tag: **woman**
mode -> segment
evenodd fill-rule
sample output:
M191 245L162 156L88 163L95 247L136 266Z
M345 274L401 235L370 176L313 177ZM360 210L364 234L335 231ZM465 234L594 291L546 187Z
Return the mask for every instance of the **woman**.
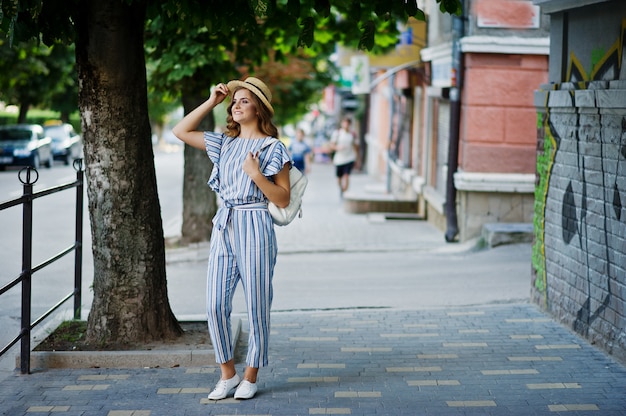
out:
M213 220L214 225L211 237L207 281L207 315L209 332L221 370L221 378L207 398L215 400L226 398L236 386L234 397L238 399L250 399L257 393L256 381L259 368L268 365L268 341L270 330L270 311L272 299L272 278L277 252L273 221L267 208L268 200L280 207L287 207L290 197L289 169L291 165L289 155L283 143L277 140L278 130L271 120L274 112L271 102L272 96L268 87L260 79L249 77L244 81L232 80L226 85L221 83L216 86L207 100L186 116L174 127L173 134L189 145L206 151L214 165L208 185L219 195L222 202ZM250 326L246 366L242 381L236 372L233 354L234 349L230 322L233 295L240 279L243 286ZM232 92L232 100L227 109L227 128L224 134L196 130L202 119Z

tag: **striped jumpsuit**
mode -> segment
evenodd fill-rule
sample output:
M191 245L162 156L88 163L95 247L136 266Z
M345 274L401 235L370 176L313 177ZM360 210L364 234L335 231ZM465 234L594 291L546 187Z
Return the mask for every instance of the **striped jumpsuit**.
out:
M270 330L270 311L272 299L272 279L277 253L277 246L273 222L267 207L267 199L241 167L248 152L259 152L260 170L267 178L276 175L291 159L283 143L273 138L251 139L233 138L220 133L205 132L204 137L207 153L214 166L208 184L220 197L221 203L213 220L214 225L210 242L207 283L207 314L208 328L218 363L224 363L232 359L234 348L230 322L233 298L237 284L241 280L247 307L247 314L250 325L246 364L251 367L259 368L268 365L268 341Z

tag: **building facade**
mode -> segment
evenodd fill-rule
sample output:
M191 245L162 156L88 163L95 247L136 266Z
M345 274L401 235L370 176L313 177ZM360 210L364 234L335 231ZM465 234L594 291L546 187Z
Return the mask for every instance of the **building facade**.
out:
M367 141L368 149L368 172L385 178L387 191L399 198L417 198L420 213L448 234L450 212L455 213L456 229L449 240L465 241L479 236L485 222L532 223L534 202L536 119L533 97L534 90L548 79L549 21L530 0L468 0L464 2L464 15L455 22L452 16L441 13L435 0L427 0L421 5L427 13L427 33L425 47L420 50L419 63L388 75L384 72L375 75L385 79L372 87L371 93Z
M621 360L626 361L626 89L626 3L621 0L534 0L551 17L549 82L540 86L535 96L538 118L538 149L537 166L538 176L535 200L535 242L533 248L533 271L532 298L559 321Z

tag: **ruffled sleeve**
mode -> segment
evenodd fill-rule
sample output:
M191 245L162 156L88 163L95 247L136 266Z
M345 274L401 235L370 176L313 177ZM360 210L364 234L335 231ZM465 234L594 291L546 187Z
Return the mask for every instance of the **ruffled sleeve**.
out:
M213 163L213 168L208 183L209 187L215 192L219 192L220 183L219 164L219 160L222 146L225 136L224 134L212 132L204 132L204 138L207 155Z
M266 147L265 151L268 152L268 157L262 158L268 162L261 169L264 176L269 177L273 176L280 172L285 164L292 162L286 147L280 140L272 138L270 144Z
M219 133L206 131L204 134L204 140L207 153L210 159L214 164L218 164L221 151L222 144L226 135Z

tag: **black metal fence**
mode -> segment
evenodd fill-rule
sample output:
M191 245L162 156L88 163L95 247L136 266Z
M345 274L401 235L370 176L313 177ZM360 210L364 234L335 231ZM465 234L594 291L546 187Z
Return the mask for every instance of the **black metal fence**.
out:
M26 167L19 171L18 177L23 186L23 196L0 204L0 211L21 204L23 209L22 232L22 271L16 278L4 286L0 288L0 296L9 290L21 284L21 329L18 335L0 351L0 357L6 353L19 341L21 342L20 349L20 370L22 374L30 373L30 347L31 331L46 318L71 298L74 298L73 315L75 319L80 319L81 309L81 302L83 222L83 183L84 173L82 159L76 159L73 166L76 171L76 181L57 186L33 193L33 186L37 181L39 177L37 170L31 167ZM66 190L76 187L75 238L74 243L67 248L45 261L33 267L32 262L33 222L33 201L38 198ZM33 274L63 257L71 252L75 252L74 271L74 286L73 290L45 313L31 322L31 291Z

